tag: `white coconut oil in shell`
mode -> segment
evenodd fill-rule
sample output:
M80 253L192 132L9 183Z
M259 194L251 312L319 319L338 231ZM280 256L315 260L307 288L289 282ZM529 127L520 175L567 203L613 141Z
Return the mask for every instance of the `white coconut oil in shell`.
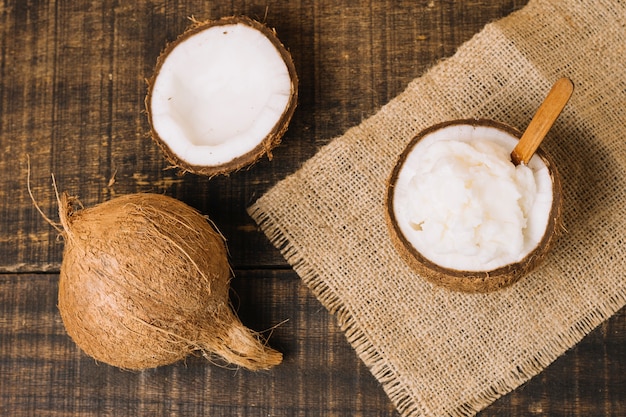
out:
M399 174L394 197L394 211L400 227L407 240L426 258L442 267L467 271L489 271L521 260L538 245L545 233L552 204L552 182L547 166L537 155L528 164L515 166L509 158L518 139L503 131L489 127L462 125L453 125L431 133L418 142L407 157Z

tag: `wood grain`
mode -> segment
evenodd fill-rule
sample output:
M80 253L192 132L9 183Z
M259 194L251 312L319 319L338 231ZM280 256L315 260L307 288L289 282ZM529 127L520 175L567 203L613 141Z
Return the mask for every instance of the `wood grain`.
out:
M239 272L234 281L235 303L250 306L239 315L247 325L261 331L272 328L271 344L285 353L284 363L273 370L256 373L213 366L201 357L189 357L187 362L143 372L122 371L94 361L82 353L65 334L56 306L57 274L12 274L0 276L0 333L3 339L0 354L0 415L46 416L105 415L123 416L260 415L289 416L304 415L337 416L357 414L364 416L394 416L393 408L375 380L355 356L331 318L291 271L257 271ZM271 300L260 305L258 299Z
M524 6L526 1L380 1L246 1L162 0L114 1L0 0L0 267L0 415L23 416L236 416L398 416L379 384L357 358L330 314L321 306L246 214L246 207L278 181L293 172L325 144L376 111L403 90L410 81L447 56L489 22ZM233 300L244 323L257 330L272 329L270 343L285 353L285 363L269 372L255 373L220 368L194 356L182 363L140 373L124 372L93 361L82 353L65 334L56 306L57 281L64 243L38 213L27 191L27 155L31 162L30 182L37 204L54 222L58 217L51 173L59 188L79 197L85 207L131 192L158 192L179 198L210 216L226 236L235 270ZM300 102L289 129L272 161L264 159L250 169L210 180L192 175L181 176L170 168L149 137L143 104L146 84L162 48L190 25L189 16L200 20L242 13L271 25L293 55L300 78ZM537 377L483 411L480 416L554 415L626 416L626 312L622 310Z

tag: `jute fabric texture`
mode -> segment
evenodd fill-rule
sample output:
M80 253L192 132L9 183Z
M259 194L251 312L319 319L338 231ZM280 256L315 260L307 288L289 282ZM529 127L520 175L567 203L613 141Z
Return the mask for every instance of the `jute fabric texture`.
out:
M403 416L470 416L534 376L623 306L626 301L626 58L626 3L612 0L532 0L525 8L489 25L458 49L455 55L434 66L373 115L326 145L295 173L278 183L249 208L249 213L325 307L333 313L355 351L372 372ZM539 269L507 289L485 295L453 292L433 286L411 271L394 250L385 224L384 207L387 179L401 151L421 129L446 120L477 117L495 119L523 130L555 80L564 75L575 83L574 95L541 147L555 158L564 184L564 224L567 232L559 238L555 249Z

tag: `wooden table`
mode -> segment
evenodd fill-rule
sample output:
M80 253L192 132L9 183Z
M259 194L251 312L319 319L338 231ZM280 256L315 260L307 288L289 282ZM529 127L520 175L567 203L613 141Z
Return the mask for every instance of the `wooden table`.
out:
M313 296L246 214L246 208L272 185L294 171L324 144L370 115L403 90L408 82L448 55L489 22L524 6L523 0L471 1L356 1L233 1L177 0L99 1L9 0L0 2L0 321L0 416L398 416L381 387L353 352L332 317ZM132 192L157 192L176 197L209 215L227 237L234 271L233 300L245 325L260 331L274 327L269 343L286 354L283 364L267 372L234 371L212 365L197 356L180 363L142 372L127 372L94 361L82 353L66 335L55 302L63 242L37 211L27 192L27 157L31 164L30 183L40 209L53 220L58 220L51 173L59 188L79 197L86 207ZM243 13L273 26L294 57L300 78L300 103L289 129L272 162L264 159L250 169L224 177L210 179L171 171L149 136L143 104L147 82L161 48L188 27L190 15L199 20ZM538 376L481 412L480 416L626 416L626 312L624 308Z

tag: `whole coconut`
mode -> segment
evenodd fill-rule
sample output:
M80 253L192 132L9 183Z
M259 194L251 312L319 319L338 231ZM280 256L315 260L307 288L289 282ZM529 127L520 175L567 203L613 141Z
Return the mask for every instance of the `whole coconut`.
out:
M129 194L87 209L80 208L76 199L65 194L60 197L60 215L65 246L60 274L58 306L67 332L82 350L97 360L120 368L137 370L165 365L181 360L194 351L200 352L210 359L216 354L228 363L254 370L269 368L282 362L282 354L264 345L257 334L248 329L240 322L229 303L229 282L232 275L223 238L199 212L178 200L158 194Z

